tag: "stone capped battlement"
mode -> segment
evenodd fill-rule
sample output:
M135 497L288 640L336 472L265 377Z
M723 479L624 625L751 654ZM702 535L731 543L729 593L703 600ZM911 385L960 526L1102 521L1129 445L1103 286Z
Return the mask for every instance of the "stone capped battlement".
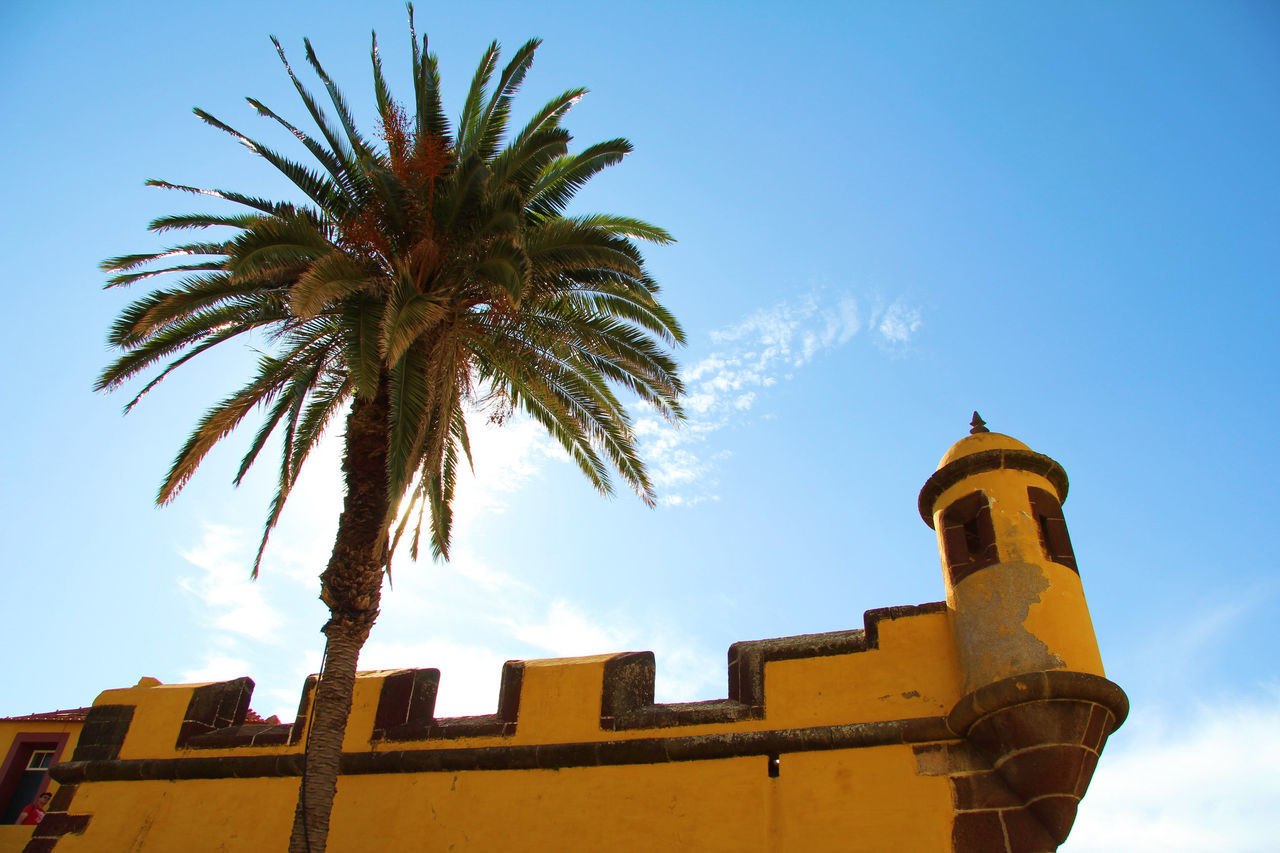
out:
M436 668L360 672L344 746L349 750L381 751L405 745L485 748L498 741L514 745L632 738L672 729L702 733L714 730L760 731L784 727L933 717L941 720L960 697L945 603L868 610L862 629L733 643L728 652L727 698L687 703L655 703L656 660L652 652L627 652L586 657L506 662L503 666L496 713L461 717L435 717L434 709L441 673ZM107 761L199 761L191 770L214 772L213 757L295 756L301 754L315 682L314 674L305 681L296 719L291 724L246 723L254 685L248 677L208 684L162 685L146 680L137 687L104 691L90 710L80 749L61 773L69 776L76 765ZM932 649L937 661L933 667L919 657L922 649ZM255 763L285 771L291 764Z

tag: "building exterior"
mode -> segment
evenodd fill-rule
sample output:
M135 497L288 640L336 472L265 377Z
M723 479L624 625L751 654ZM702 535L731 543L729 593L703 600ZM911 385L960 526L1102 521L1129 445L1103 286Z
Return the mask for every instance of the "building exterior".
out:
M868 611L862 629L737 643L729 649L726 699L664 705L653 702L655 659L648 651L505 664L496 713L459 719L433 716L438 670L424 669L362 673L357 682L329 842L331 851L802 851L928 851L1034 853L1054 850L1066 838L1103 746L1128 713L1126 695L1105 677L1062 510L1068 483L1061 465L1009 437L986 431L975 415L974 432L951 447L920 493L919 510L937 536L942 557L945 601ZM136 687L103 692L88 713L72 757L51 771L59 786L48 816L25 847L28 852L283 850L291 827L313 681L304 686L297 719L292 724L246 723L253 682L244 678L210 685L164 685L147 678Z
M70 758L76 745L79 732L90 708L79 708L0 719L0 756L4 756L0 768L0 853L17 853L25 846L31 835L31 827L14 826L20 811L50 787L49 770L56 763Z

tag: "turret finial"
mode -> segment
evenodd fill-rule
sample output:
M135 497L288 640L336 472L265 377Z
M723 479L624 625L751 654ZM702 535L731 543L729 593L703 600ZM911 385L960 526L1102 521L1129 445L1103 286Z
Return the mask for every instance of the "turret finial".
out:
M970 434L987 433L989 432L983 420L980 416L977 411L974 411L971 426Z

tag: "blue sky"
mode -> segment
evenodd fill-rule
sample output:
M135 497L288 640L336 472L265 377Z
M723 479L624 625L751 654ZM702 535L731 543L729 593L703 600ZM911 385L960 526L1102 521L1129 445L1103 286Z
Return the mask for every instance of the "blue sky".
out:
M439 666L442 713L491 712L502 660L645 649L658 653L658 692L667 700L723 697L725 648L736 640L860 627L864 609L942 598L934 535L916 516L916 494L945 449L964 434L971 411L1064 464L1073 484L1065 509L1108 672L1130 694L1134 713L1109 747L1066 851L1269 850L1280 738L1275 538L1280 504L1269 470L1277 432L1276 280L1280 251L1280 7L1273 3L1091 3L618 4L479 2L419 5L418 24L440 56L452 113L489 39L513 49L533 35L546 39L520 102L526 112L573 85L592 89L567 122L581 144L626 135L637 152L582 193L578 209L634 214L670 229L680 242L650 253L651 267L690 338L680 355L690 390L690 422L677 434L640 422L664 502L652 512L626 493L606 502L525 422L477 437L475 478L462 486L452 564L400 562L362 666ZM174 505L154 508L154 489L189 427L245 373L253 353L222 353L176 377L124 419L126 396L96 396L89 387L108 357L104 330L128 294L101 290L100 259L159 245L143 228L153 216L188 209L187 199L142 186L148 177L287 197L291 190L231 140L191 116L193 105L288 147L241 99L254 95L288 116L303 115L266 37L275 33L299 63L305 35L366 118L371 110L368 31L378 29L391 83L407 80L408 41L400 3L17 3L0 9L0 114L8 156L0 187L9 384L1 430L7 616L0 631L12 662L0 696L0 715L87 704L100 691L151 675L170 682L252 675L259 711L288 713L321 652L316 578L330 547L339 497L333 446L312 463L255 584L246 581L272 475L229 488L243 437L214 455Z

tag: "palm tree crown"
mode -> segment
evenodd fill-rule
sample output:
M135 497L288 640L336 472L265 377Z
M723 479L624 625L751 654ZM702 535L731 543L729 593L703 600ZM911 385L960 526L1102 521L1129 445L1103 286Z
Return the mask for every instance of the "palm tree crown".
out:
M279 476L253 572L304 462L332 420L348 407L343 465L348 487L333 556L322 578L322 597L331 609L328 655L312 727L318 728L325 694L338 640L361 646L377 613L382 575L402 531L411 526L414 556L424 519L434 554L448 558L451 502L458 465L469 458L467 413L481 411L498 420L521 410L545 426L599 491L610 492L613 470L650 505L654 497L618 387L671 420L680 418L681 383L668 347L684 341L677 320L659 303L636 242L668 243L667 232L637 219L613 215L569 215L565 208L584 183L632 150L626 139L612 139L569 154L570 135L560 122L586 90L572 89L547 103L516 133L508 135L511 102L531 64L539 41L525 43L500 72L497 43L484 52L455 128L443 115L436 59L412 31L413 113L389 95L374 38L372 60L378 122L374 139L361 134L343 97L306 41L306 58L332 102L333 119L295 74L278 42L273 41L319 135L300 129L257 100L248 99L259 114L277 122L310 152L310 165L291 160L197 108L198 117L229 134L285 175L305 197L301 202L273 201L241 193L150 181L152 185L232 202L235 213L165 215L150 224L154 232L192 229L217 234L156 253L121 256L104 262L111 288L166 274L177 276L124 308L109 332L109 342L122 353L101 375L96 387L110 390L144 374L152 376L125 411L174 369L218 344L253 333L271 343L248 382L207 411L183 446L157 492L160 504L176 496L212 448L257 408L264 416L235 477L238 484L274 433L282 434ZM344 664L354 679L355 655L343 653Z

